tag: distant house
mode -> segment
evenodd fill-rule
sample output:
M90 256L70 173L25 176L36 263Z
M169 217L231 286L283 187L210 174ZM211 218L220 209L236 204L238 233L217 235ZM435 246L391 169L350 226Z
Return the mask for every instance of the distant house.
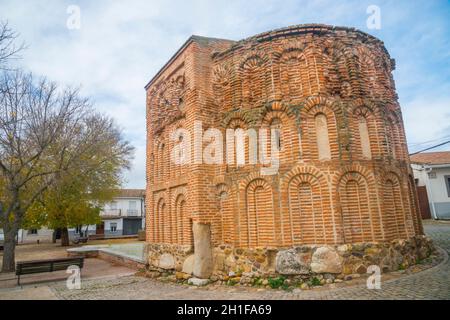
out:
M416 154L410 157L415 179L418 187L419 199L419 203L422 199L422 206L424 206L424 198L428 198L430 214L433 219L450 219L450 151L446 151L444 152L432 152ZM421 196L421 190L425 190L423 196ZM422 210L422 216L424 216L424 210Z
M81 226L74 228L69 228L69 237L71 240L75 237L79 236L81 232L85 234L87 226L87 235L95 235L101 237L111 237L129 235L137 235L138 231L145 228L145 209L144 205L145 194L145 190L141 189L120 189L113 201L105 205L100 213L101 223L97 225ZM53 234L53 230L43 227L40 229L33 229L27 230L21 229L18 231L17 240L20 243L24 243L47 242L52 241ZM3 233L0 228L0 241L3 242ZM61 235L58 234L56 236L58 240Z
M100 214L102 220L101 224L97 225L96 234L104 234L106 237L128 235L136 235L138 231L144 228L145 224L145 210L144 208L145 190L141 189L121 189L112 202L106 204Z

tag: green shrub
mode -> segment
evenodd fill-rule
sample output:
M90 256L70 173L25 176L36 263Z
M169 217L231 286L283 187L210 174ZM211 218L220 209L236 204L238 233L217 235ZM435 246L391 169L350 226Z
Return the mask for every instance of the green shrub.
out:
M268 278L268 282L269 286L273 289L277 289L283 286L286 279L285 277L281 276L280 276L276 278Z
M313 286L319 286L321 285L321 281L316 277L314 277L313 279L312 277L311 284Z
M238 283L237 281L233 279L229 279L226 284L229 286L234 286Z
M253 278L253 280L252 285L255 286L261 286L263 282L263 280L259 277L255 277L257 278Z

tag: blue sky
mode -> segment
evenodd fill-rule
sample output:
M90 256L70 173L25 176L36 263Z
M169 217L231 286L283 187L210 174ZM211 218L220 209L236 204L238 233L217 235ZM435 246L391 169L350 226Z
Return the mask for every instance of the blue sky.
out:
M412 152L450 139L450 2L444 0L414 1L407 0L377 1L330 1L326 0L306 1L257 1L211 0L199 1L141 0L115 1L111 0L79 1L26 0L22 1L0 0L0 20L9 20L10 26L20 33L28 48L19 63L31 71L67 85L82 85L82 94L91 97L98 109L114 117L123 130L126 138L137 148L132 170L125 173L128 187L145 188L145 96L144 85L185 41L192 34L237 40L265 31L294 24L319 23L355 27L381 39L396 62L394 77L403 113L409 146ZM366 12L369 5L377 5L381 11L381 30L368 29L366 22L369 16ZM81 29L69 30L66 25L69 16L67 9L69 5L78 5L80 9ZM450 144L442 149L450 151Z

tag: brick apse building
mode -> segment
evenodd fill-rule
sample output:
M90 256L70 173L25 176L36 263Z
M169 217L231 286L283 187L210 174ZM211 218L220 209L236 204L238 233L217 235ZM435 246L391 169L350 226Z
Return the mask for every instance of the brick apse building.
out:
M392 75L395 65L381 41L363 32L350 28L319 25L301 25L267 32L239 41L191 36L147 85L147 212L146 229L150 267L180 271L202 278L212 276L227 277L230 271L254 275L284 274L293 275L363 273L369 265L376 264L386 271L410 264L428 255L432 247L423 234L400 108ZM250 156L255 154L248 137L244 143L245 163L204 163L201 153L212 140L208 133L211 129L221 129L224 148L235 141L225 140L226 130L273 129L277 136L267 148L269 157L273 148L279 148L279 169L273 174L261 174L267 164L249 163ZM190 163L178 164L170 159L176 144L186 143L186 136L173 135L178 128L190 134L188 144L196 151L194 144L203 148L201 152L189 152Z

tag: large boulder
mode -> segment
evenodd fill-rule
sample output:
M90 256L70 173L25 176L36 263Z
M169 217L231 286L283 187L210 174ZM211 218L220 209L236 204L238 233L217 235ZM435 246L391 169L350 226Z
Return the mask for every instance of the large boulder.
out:
M276 256L276 271L281 274L286 275L308 274L310 272L311 254L309 253L303 253L299 252L295 249L290 249L288 250L279 251Z
M320 247L315 250L312 256L311 268L312 272L317 273L331 273L338 274L342 272L342 259L339 255L333 248L329 247Z
M211 275L214 267L213 260L213 255L211 241L211 228L210 224L206 224L195 222L193 224L194 246L194 260L193 275L198 278L203 279L208 279Z
M193 273L194 265L194 255L189 255L184 261L182 269L182 272L186 274L191 274Z
M175 267L175 261L174 257L171 254L165 253L160 256L158 266L163 269L174 269Z

